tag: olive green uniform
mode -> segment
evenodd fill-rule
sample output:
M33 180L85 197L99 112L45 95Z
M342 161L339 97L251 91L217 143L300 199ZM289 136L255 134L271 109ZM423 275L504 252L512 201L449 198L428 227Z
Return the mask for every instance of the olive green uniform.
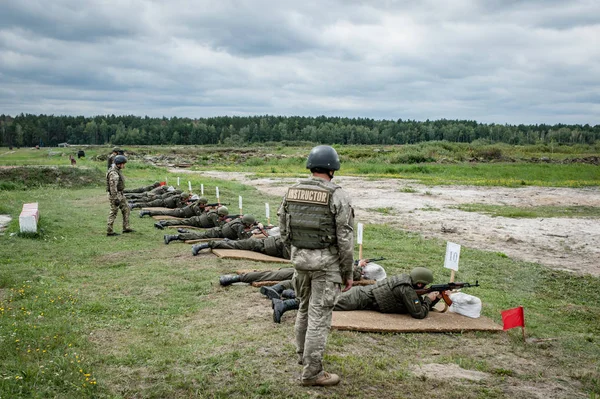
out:
M130 210L127 204L127 201L123 193L125 186L125 179L120 169L114 164L108 172L107 171L106 179L108 198L110 205L110 210L107 222L107 233L114 233L113 226L119 209L121 210L123 219L123 230L127 230L130 229L129 224L129 220Z
M229 249L248 250L261 253L272 256L285 259L290 259L291 256L289 246L288 248L280 237L271 236L263 239L251 238L245 240L229 241L212 241L208 243L209 247L213 249ZM290 277L280 278L274 278L269 281L278 281L291 279L291 274Z
M166 198L162 198L147 202L139 202L133 203L132 208L157 207L176 208L180 208L185 207L189 196L184 197L181 193L176 195L169 196Z
M300 301L295 327L297 353L302 357L303 366L302 381L308 381L322 377L324 373L322 362L323 354L331 323L331 314L337 298L341 291L341 282L352 279L354 238L353 233L354 216L349 196L338 186L329 181L314 176L307 180L304 180L289 189L278 211L281 235L285 242L291 244L291 259L297 273L295 283L296 293Z
M152 184L152 185L141 187L133 189L127 189L123 191L125 195L126 194L141 193L148 192L157 187L155 184Z
M208 229L202 232L194 232L182 233L178 235L178 240L192 240L212 238L227 238L231 240L238 240L250 238L252 234L251 230L243 223L241 218L237 218L221 226Z
M161 195L168 192L168 186L159 186L147 192L139 193L126 193L126 197L131 200L138 199L146 199L146 200L150 198L153 199L160 195Z
M294 268L280 268L282 269L274 270L258 271L240 274L240 281L246 283L250 283L264 281L278 281L287 289L293 289L292 279L294 272Z
M186 206L182 208L178 208L166 210L151 210L147 211L149 216L171 216L181 218L193 218L202 215L204 212L205 207L198 204L194 203L193 204ZM173 225L192 225L185 223L178 223ZM182 222L184 221L178 220L172 220L172 222ZM172 224L168 224L162 223L165 225L170 225ZM214 227L212 226L206 226L209 227Z
M161 221L161 225L166 226L190 226L202 228L208 228L217 227L221 226L225 224L225 219L220 219L219 215L218 215L216 210L210 210L210 211L202 213L200 215L189 217L185 219L181 220L165 220Z

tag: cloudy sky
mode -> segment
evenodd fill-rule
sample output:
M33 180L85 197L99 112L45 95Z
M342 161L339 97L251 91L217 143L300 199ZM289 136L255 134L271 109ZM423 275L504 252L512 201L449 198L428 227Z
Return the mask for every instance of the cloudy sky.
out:
M600 124L600 1L526 0L453 1L333 0L277 1L125 0L0 0L0 113L14 115L20 113L67 115L127 114L155 116L202 117L224 115L320 115L398 119L470 119L488 123L579 123Z

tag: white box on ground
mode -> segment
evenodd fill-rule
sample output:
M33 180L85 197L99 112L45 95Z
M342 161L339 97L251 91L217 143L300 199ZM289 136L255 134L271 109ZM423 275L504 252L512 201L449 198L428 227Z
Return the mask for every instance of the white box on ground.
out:
M37 233L37 225L39 218L38 203L28 203L23 205L22 211L19 217L20 231L22 233L28 232L29 233Z

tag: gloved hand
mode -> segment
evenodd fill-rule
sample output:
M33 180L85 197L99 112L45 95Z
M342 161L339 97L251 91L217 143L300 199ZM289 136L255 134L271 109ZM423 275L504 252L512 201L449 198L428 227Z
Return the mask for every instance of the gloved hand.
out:
M118 198L114 200L113 203L114 205L118 207L118 205L119 207L121 203L120 198L119 200Z

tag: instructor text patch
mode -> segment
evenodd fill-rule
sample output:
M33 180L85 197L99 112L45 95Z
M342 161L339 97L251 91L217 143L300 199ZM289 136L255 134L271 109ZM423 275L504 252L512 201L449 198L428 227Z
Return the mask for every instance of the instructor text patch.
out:
M303 188L288 188L287 199L288 201L310 203L314 204L327 205L329 202L329 192L320 190L307 189Z

